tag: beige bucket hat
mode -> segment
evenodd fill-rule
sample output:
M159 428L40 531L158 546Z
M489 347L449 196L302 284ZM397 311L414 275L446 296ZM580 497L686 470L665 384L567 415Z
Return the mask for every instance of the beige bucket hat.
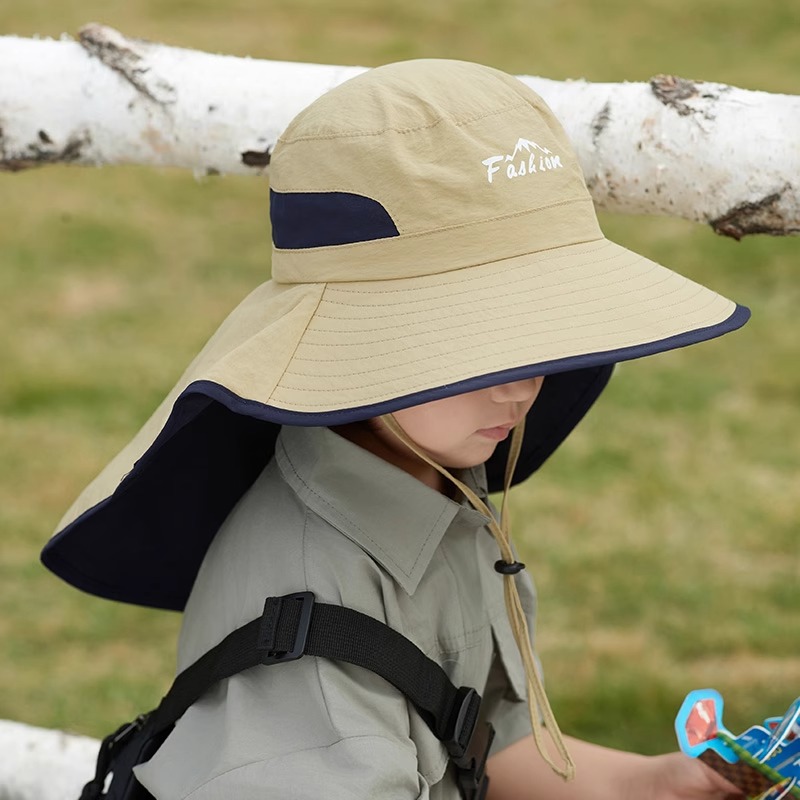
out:
M548 457L596 399L616 363L713 338L744 325L749 310L604 238L576 158L561 126L541 98L517 79L493 69L465 62L420 59L370 70L330 91L295 118L277 143L271 164L272 279L256 289L225 321L143 429L79 497L44 550L43 563L70 582L98 595L157 607L182 608L208 544L226 515L268 460L280 425L332 425L363 419L438 398L536 375L549 376L529 418L515 481L525 478ZM506 455L500 447L487 467L496 487Z

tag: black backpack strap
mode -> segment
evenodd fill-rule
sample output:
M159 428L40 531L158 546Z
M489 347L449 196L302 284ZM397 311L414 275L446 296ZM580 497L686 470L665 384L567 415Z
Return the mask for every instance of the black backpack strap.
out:
M465 800L483 800L488 786L485 764L494 734L491 724L478 725L481 698L473 688L455 686L441 667L404 636L378 620L349 608L316 602L311 591L267 598L262 616L237 629L177 676L171 688L158 707L147 717L146 726L153 737L166 731L209 689L219 681L255 666L284 663L309 655L339 660L366 668L387 680L409 699L435 735L446 747L456 769L458 785Z

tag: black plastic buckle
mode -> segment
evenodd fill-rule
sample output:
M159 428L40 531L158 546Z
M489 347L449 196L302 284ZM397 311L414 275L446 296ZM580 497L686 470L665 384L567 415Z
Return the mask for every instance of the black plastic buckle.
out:
M494 729L489 722L478 724L481 699L477 692L469 687L461 687L458 692L452 731L445 743L456 770L456 780L463 800L484 800L488 789L489 778L485 774L485 766L494 736Z
M138 716L135 720L124 724L103 739L99 748L97 760L95 777L83 787L79 800L97 800L108 795L103 794L107 778L112 769L113 761L117 757L116 751L122 749L135 734L141 731L150 718L153 712L149 712Z
M112 750L121 747L137 732L141 730L147 722L152 712L138 715L136 719L122 726L109 737L108 747Z
M266 599L258 640L258 649L265 651L261 663L266 665L296 660L303 656L307 642L308 635L315 598L312 592L306 591L286 595L281 597L270 597ZM300 614L294 639L290 649L277 649L277 633L282 612L285 613L289 603L297 603L301 603Z

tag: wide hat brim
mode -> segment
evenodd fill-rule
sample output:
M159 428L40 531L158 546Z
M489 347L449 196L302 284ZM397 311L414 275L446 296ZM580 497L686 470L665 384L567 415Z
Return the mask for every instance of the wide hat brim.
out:
M562 248L561 252L515 258L442 274L378 282L282 285L269 281L257 289L230 315L140 433L80 496L41 555L45 565L76 587L104 597L159 608L182 609L208 545L222 521L270 459L280 425L338 425L492 385L539 375L549 376L528 417L528 428L514 483L524 480L550 456L599 396L610 375L613 364L710 339L742 326L750 311L657 264L604 239ZM487 465L492 490L500 489L506 451L500 446Z
M279 375L269 378L268 404L299 414L297 421L304 425L304 415L358 408L372 416L402 407L496 383L640 357L716 336L745 323L746 312L724 297L604 238L436 274L380 281L343 281L317 285L304 300L305 311L299 309L287 341L292 345ZM223 382L239 380L232 369ZM287 413L286 422L296 419Z

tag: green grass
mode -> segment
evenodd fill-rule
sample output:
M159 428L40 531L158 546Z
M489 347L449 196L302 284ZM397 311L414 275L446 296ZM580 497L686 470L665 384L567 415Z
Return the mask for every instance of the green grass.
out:
M755 316L745 329L722 340L621 367L598 406L540 474L514 496L515 536L536 577L540 595L539 644L553 704L564 730L601 742L651 752L673 748L672 720L686 691L711 684L726 694L726 722L733 731L784 709L800 691L800 418L798 241L754 237L737 244L680 220L603 216L608 235L752 307ZM266 182L250 178L196 179L172 170L50 168L0 177L0 294L4 298L0 324L0 635L2 639L0 716L98 735L157 702L172 675L178 616L122 606L82 595L51 576L38 563L38 551L78 492L145 420L200 346L239 299L270 274ZM0 33L58 35L94 20L114 25L129 35L225 53L301 61L373 65L400 58L435 56L481 61L517 73L600 81L645 80L660 71L777 92L796 92L800 81L800 13L792 2L654 0L563 3L556 0L342 0L274 0L271 4L201 0L32 1L0 7Z

